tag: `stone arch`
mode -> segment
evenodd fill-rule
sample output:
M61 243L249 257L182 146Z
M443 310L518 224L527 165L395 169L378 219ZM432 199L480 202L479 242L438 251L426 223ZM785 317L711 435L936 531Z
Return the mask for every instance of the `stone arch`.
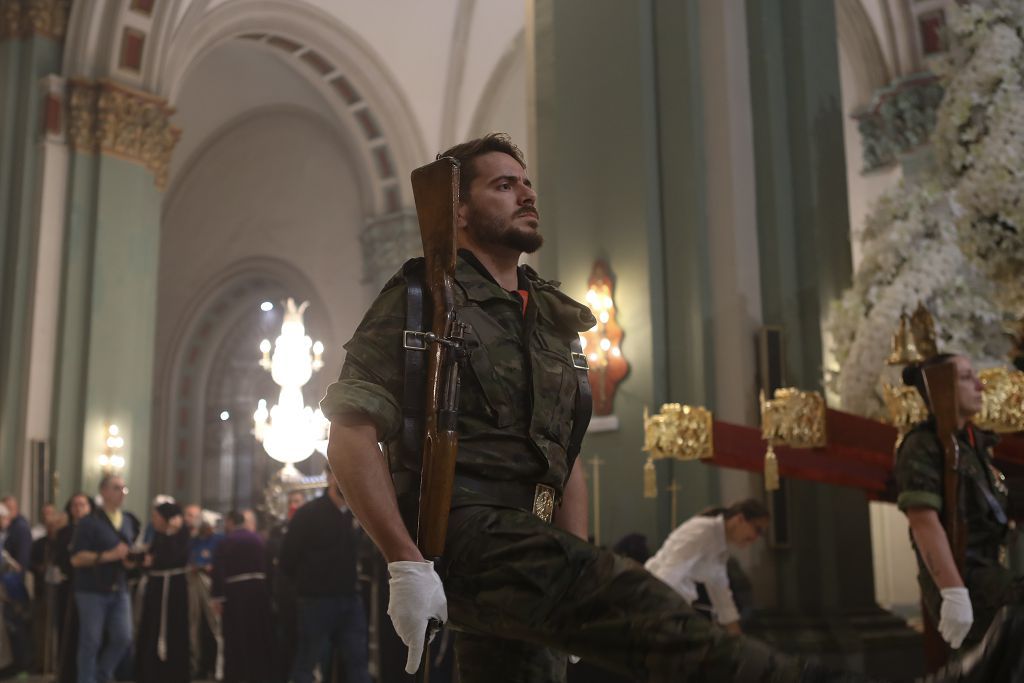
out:
M131 9L130 0L97 0L72 4L64 62L64 75L91 78L110 77L163 97L173 106L190 72L204 56L229 40L246 40L256 48L270 50L287 64L324 99L349 137L362 143L355 148L369 178L374 178L376 201L367 207L373 216L396 214L413 203L406 179L409 172L428 158L422 133L405 94L375 49L356 32L331 15L305 3L288 0L229 0L210 9L209 0L168 0L161 2L147 15ZM138 68L130 71L118 67L125 32L130 30L140 39Z
M222 406L209 404L210 389L223 379L232 358L255 368L259 355L257 348L233 348L232 344L260 312L258 306L264 299L276 302L287 296L311 302L306 321L310 335L315 338L330 327L327 307L314 285L299 269L281 259L258 257L238 262L213 279L194 298L174 336L165 365L158 370L156 399L154 405L155 422L151 476L152 491L172 493L188 500L200 499L204 476L204 454L211 438L216 436L210 426ZM259 372L253 372L233 393L239 402L249 398L259 386ZM235 437L251 432L251 413L255 406L250 409L240 411L234 424ZM265 334L274 334L272 319Z
M174 203L181 179L189 177L190 171L201 164L205 156L215 150L218 142L241 126L265 116L288 115L300 120L304 119L321 128L335 140L343 153L358 157L358 152L352 149L356 143L348 136L342 134L334 124L318 114L302 107L286 105L269 105L247 110L240 115L223 122L207 135L202 143L188 158L184 159L182 165L172 177L164 199L164 210ZM373 209L375 197L373 181L364 174L355 174L363 207L368 211Z
M855 92L854 101L864 104L870 100L875 91L888 85L891 80L891 75L876 32L870 18L860 0L837 0L836 5L836 15L838 39L840 54L846 56L855 80L853 84Z
M244 39L258 48L271 50L287 63L322 96L355 140L361 140L360 156L369 175L377 180L378 200L373 208L376 215L396 212L411 203L406 175L426 158L423 137L405 95L382 60L365 40L335 18L307 4L275 0L230 0L207 12L200 12L198 7L191 7L159 52L160 61L152 77L152 88L173 104L190 72L205 54L227 41Z

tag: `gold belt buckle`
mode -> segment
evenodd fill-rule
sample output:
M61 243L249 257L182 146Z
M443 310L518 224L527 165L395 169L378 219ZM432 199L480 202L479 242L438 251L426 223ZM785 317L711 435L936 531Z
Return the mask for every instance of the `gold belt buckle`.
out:
M533 514L547 523L551 523L555 504L555 490L550 486L542 484L537 484L535 490L535 495L533 505Z

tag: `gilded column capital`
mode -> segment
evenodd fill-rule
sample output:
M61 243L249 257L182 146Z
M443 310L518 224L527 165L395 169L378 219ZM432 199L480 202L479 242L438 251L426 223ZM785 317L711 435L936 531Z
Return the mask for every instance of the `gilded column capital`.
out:
M138 163L153 172L156 186L162 190L166 187L172 152L181 134L180 129L170 124L170 118L174 111L163 98L106 80L69 79L67 96L68 110L68 137L71 147L80 152L105 154Z
M61 41L65 36L70 8L70 0L0 0L0 40L20 39L35 36L41 36Z

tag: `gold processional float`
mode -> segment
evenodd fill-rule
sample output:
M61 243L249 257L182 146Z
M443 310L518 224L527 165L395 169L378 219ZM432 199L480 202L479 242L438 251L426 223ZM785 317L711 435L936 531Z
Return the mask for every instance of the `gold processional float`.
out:
M763 467L766 490L773 491L779 488L779 466L775 448L782 446L799 449L822 449L829 444L826 426L828 411L822 393L787 387L774 390L771 399L760 393L761 437L766 445ZM712 412L703 407L667 402L655 416L644 410L644 451L647 455L644 471L644 498L658 497L654 461L669 458L683 461L712 459L715 455L713 434L715 423ZM983 409L974 421L981 428L1004 434L1024 432L1024 372L1004 367L993 367L981 371L978 376L983 386ZM937 353L934 320L920 303L913 315L903 314L893 338L893 351L887 362L895 366L918 362ZM900 438L915 424L927 418L927 410L915 388L885 383L882 388L888 416L884 423L896 428ZM1024 321L1014 328L1018 351L1024 356Z

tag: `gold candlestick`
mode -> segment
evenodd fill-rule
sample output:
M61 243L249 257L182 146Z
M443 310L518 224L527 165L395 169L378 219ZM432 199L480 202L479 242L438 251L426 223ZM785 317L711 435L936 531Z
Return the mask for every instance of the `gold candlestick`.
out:
M677 516L678 518L678 494L682 489L674 480L666 489L671 495L671 515L672 529L675 529L678 523Z

